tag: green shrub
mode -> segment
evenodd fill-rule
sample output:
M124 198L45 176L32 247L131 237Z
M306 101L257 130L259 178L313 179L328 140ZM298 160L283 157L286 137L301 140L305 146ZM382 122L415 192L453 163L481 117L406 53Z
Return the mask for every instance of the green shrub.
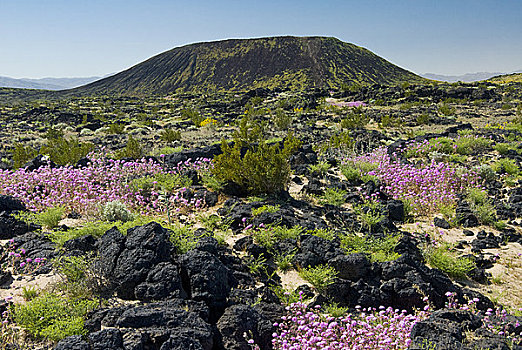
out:
M346 233L341 236L341 246L347 254L356 253L362 253L368 256L369 260L372 262L376 262L393 261L400 257L400 254L396 253L395 249L401 239L401 235L388 234L381 238L376 238L368 236L360 236L354 233Z
M41 225L47 228L52 229L58 226L59 223L63 217L64 213L64 207L57 207L55 208L49 208L42 212L35 215L36 222Z
M311 230L308 230L307 233L308 234L312 235L331 241L337 237L336 233L333 230L329 229L315 229Z
M203 185L208 188L214 191L219 192L223 190L224 186L224 181L220 180L215 176L209 173L204 173L200 174Z
M472 258L468 257L459 257L450 251L450 246L447 244L442 244L436 247L432 247L425 252L425 257L429 265L446 273L453 278L464 278L470 271L476 267Z
M272 121L278 130L287 130L290 126L292 122L293 118L290 114L286 113L282 108L277 108L274 115L272 115Z
M329 303L325 308L325 312L332 317L339 318L347 314L349 310L349 307L342 307L337 304L339 303Z
M125 222L133 220L133 216L131 212L127 209L125 204L117 200L105 203L102 208L102 217L107 221L111 222L118 221Z
M146 197L150 195L153 190L156 192L164 192L171 193L177 189L184 187L189 187L191 184L191 180L184 176L178 173L159 173L157 174L144 176L136 179L132 180L129 186L135 192L139 192L141 195Z
M69 297L75 299L86 299L93 298L98 289L96 288L101 280L99 276L91 271L92 261L86 256L61 256L53 261L53 264L57 272L62 276L62 280L56 285Z
M215 176L220 180L225 182L229 181L237 184L245 191L250 194L275 193L285 189L289 182L290 178L290 173L289 158L297 149L300 145L300 141L295 138L292 134L288 135L282 148L278 143L270 145L265 140L260 134L254 135L248 131L246 123L243 123L234 138L234 145L230 146L223 138L221 148L223 153L214 158L214 167L212 171ZM246 144L248 145L248 149L243 157L241 155L241 147ZM257 139L257 145L252 145L248 143L252 138ZM258 131L252 130L255 134Z
M513 159L505 158L501 158L490 167L496 172L499 173L506 173L510 175L514 176L518 175L519 171L519 168L516 163Z
M15 169L19 168L25 165L29 161L33 159L38 155L38 151L29 146L25 146L20 143L16 143L14 148L12 152L13 165Z
M443 103L440 107L439 105L439 111L442 115L449 116L454 115L456 111L456 108L454 107L450 107L447 103Z
M308 282L315 288L317 292L321 293L325 292L327 287L333 283L334 283L337 276L337 273L333 267L326 265L319 265L315 267L304 268L299 271L299 275Z
M273 225L269 225L266 227L262 228L252 231L252 235L256 243L267 248L272 248L275 243L282 240L287 239L295 239L299 238L304 231L303 227L296 226L289 228L283 226Z
M200 127L201 123L205 118L201 116L200 112L194 109L190 108L186 108L181 111L181 115L183 119L189 119L193 122L196 127Z
M341 172L345 178L349 181L353 181L360 180L361 178L361 174L360 170L353 165L347 164L341 166Z
M116 152L116 158L119 159L126 158L139 159L143 157L144 156L144 152L142 147L139 141L133 137L134 136L129 135L127 141L126 146L122 149L120 151Z
M348 131L342 131L338 134L335 134L331 136L326 146L326 148L330 148L342 150L346 151L351 150L354 146L355 142Z
M152 154L154 156L159 157L162 155L167 155L180 152L183 150L183 146L174 147L166 146L167 147L162 147L158 149L155 149Z
M88 311L94 309L97 305L97 301L87 300L69 300L60 295L49 293L43 293L25 304L14 304L12 309L13 313L13 318L16 323L34 337L40 339L47 339L53 341L58 341L66 337L73 335L83 335L88 333L84 328L84 317Z
M310 165L309 168L311 173L319 173L321 176L325 174L330 169L331 165L326 161L321 161L314 165Z
M62 137L48 140L47 144L40 149L40 153L48 155L51 161L59 165L76 164L80 159L85 157L90 152L94 149L94 145L91 142L81 143L75 138L66 139Z
M29 286L25 287L26 286L22 287L22 296L25 301L30 301L34 299L38 296L40 292L38 288L34 286ZM1 336L0 338L1 340Z
M83 226L70 229L66 231L55 231L48 233L48 237L60 248L68 240L80 237L87 235L91 235L96 238L100 237L108 230L116 226L124 235L129 228L146 224L154 220L155 218L138 216L131 221L123 222L110 222L98 221L85 223Z
M108 133L111 134L123 134L125 128L125 124L119 123L111 123L108 128Z
M386 115L381 117L381 122L380 120L379 126L381 129L391 127L398 127L402 125L400 118L391 116L390 115Z
M505 155L511 150L518 151L516 144L508 143L498 143L493 146L493 149L497 151L500 155Z
M292 251L291 253L287 253L287 254L283 253L277 254L274 256L274 260L279 270L283 272L285 272L291 269L292 269L293 265L292 262L295 256L296 252L297 251Z
M265 212L271 213L275 213L280 210L280 205L264 205L260 207L252 209L252 214L253 216L257 216Z
M345 197L347 193L346 191L335 188L327 188L324 193L324 194L319 197L319 203L323 205L327 204L335 206L340 206L344 204L345 202Z
M348 113L341 121L341 128L346 129L364 128L369 122L369 118L363 112L362 107L357 107L351 109Z
M200 237L195 237L193 227L189 225L183 225L177 222L176 224L169 226L170 234L170 240L176 249L179 254L183 254L195 247Z
M181 140L181 133L179 130L175 130L170 128L167 128L160 131L160 139L168 143Z
M480 189L476 188L470 188L467 193L467 200L470 204L471 208L473 212L477 217L480 223L487 225L492 224L496 221L496 210L492 201L488 196L486 192Z
M58 128L51 127L49 128L48 128L45 135L44 134L44 138L48 140L59 139L64 137L64 133L62 129Z
M456 153L463 155L469 155L475 153L480 153L486 151L490 147L491 141L490 139L483 137L467 136L463 136L455 140L456 149L455 147Z
M419 125L426 125L430 123L432 118L426 113L422 113L416 117L416 123Z
M371 201L367 201L362 204L355 204L353 207L354 212L356 213L359 219L363 225L367 230L371 231L374 226L378 223L383 220L384 216L382 212L382 207L380 203Z

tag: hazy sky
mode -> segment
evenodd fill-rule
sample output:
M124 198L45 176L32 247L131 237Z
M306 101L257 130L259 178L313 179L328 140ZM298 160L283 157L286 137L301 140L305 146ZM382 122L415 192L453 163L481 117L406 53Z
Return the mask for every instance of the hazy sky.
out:
M0 0L0 76L39 78L44 77L75 77L101 75L120 71L166 50L189 43L234 38L246 38L281 35L317 35L332 36L364 47L400 66L417 73L460 74L479 71L506 72L522 69L522 0L384 0L378 1L366 0L280 1L264 0L253 1L245 0L184 1L150 0L145 1L123 0Z

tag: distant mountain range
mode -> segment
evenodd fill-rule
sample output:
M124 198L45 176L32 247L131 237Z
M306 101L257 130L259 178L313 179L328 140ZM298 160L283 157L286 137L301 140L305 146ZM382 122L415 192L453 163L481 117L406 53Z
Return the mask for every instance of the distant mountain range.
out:
M492 72L485 72L469 73L461 75L442 75L438 74L428 73L421 74L422 77L429 79L450 82L455 82L459 81L466 82L470 82L486 80L496 76L522 72L522 70L518 70L512 73Z
M399 84L404 82L415 83L425 82L424 78L391 63L364 48L329 37L298 37L286 36L252 39L234 39L193 44L175 48L155 56L124 71L112 76L72 90L71 94L157 94L172 93L178 91L243 91L258 88L278 88L298 90L317 87L324 88L338 88L355 84Z
M100 79L103 77L95 77L73 78L48 78L32 79L26 78L18 79L7 77L0 76L0 87L15 88L35 89L54 90L63 90L73 88L87 84Z

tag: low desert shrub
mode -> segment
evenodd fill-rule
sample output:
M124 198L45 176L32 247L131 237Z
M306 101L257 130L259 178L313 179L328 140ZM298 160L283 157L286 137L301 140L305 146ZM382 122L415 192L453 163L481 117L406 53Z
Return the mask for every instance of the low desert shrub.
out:
M335 188L327 188L324 192L324 194L318 197L319 201L320 204L324 205L326 204L336 206L340 206L344 204L345 203L345 199L347 192L343 190Z
M106 131L110 134L123 134L125 128L125 124L119 123L111 123L108 128L108 131Z
M388 234L381 238L377 238L369 236L361 236L354 233L346 233L341 236L341 246L347 254L358 253L362 253L368 256L368 257L371 262L376 262L393 261L400 257L400 254L396 253L395 249L401 239L401 235Z
M284 226L274 225L268 225L263 227L255 228L251 228L245 231L253 236L255 242L260 245L270 249L277 242L286 239L297 239L304 232L303 228L299 226L295 226L290 228Z
M280 209L280 205L264 205L260 207L252 209L252 215L254 216L258 216L265 212L270 213L275 213L279 211Z
M65 211L63 207L59 206L59 207L45 209L45 210L35 215L35 219L37 223L47 228L52 229L58 226L59 222L62 220Z
M116 153L116 158L119 159L126 158L139 159L144 156L144 153L143 148L139 141L136 139L131 135L129 135L127 141L126 146L122 149L117 152Z
M215 157L214 162L213 174L220 180L233 182L250 194L275 193L285 189L290 180L290 171L289 158L301 144L291 133L286 138L282 146L278 143L268 144L262 135L261 130L256 125L249 131L248 121L245 117L241 123L239 132L234 136L234 145L230 145L223 138L221 148L223 153ZM248 148L243 156L241 150L244 145ZM254 141L258 144L250 144Z
M181 140L181 133L179 130L175 130L170 128L167 128L160 131L160 139L165 142L170 143L172 142Z
M364 113L362 107L355 107L350 109L343 119L341 121L341 128L346 129L364 128L369 122L369 118Z
M429 265L446 273L451 277L460 279L465 278L467 274L476 267L473 259L469 257L460 257L451 251L451 247L447 244L438 244L440 245L429 247L425 252L425 258Z
M37 150L29 146L25 146L21 143L16 143L12 152L13 166L16 170L17 169L25 165L29 161L37 156L38 152Z
M328 286L335 282L337 274L336 270L332 267L327 265L319 265L315 267L304 268L299 271L300 276L311 284L317 292L321 293L325 292Z
M519 168L515 161L512 159L506 158L502 158L492 164L491 168L496 172L502 174L506 173L507 174L515 176L519 174Z
M103 205L101 212L103 219L110 222L119 221L123 222L132 221L133 217L132 213L128 210L125 204L117 200L108 202Z
M321 176L325 174L330 169L331 165L326 161L321 161L316 164L310 165L309 168L311 173L317 173L321 175Z
M473 212L477 217L480 223L487 225L493 224L496 220L496 210L492 200L488 197L487 192L481 189L476 188L472 188L467 191L466 198L470 205Z
M51 161L57 164L62 165L75 164L82 158L83 158L94 149L94 145L91 143L80 143L78 139L61 137L59 138L55 138L48 140L47 144L40 149L40 153L48 155Z
M30 334L36 338L57 341L72 335L83 335L88 333L84 326L84 317L88 311L92 310L98 305L97 301L89 300L75 300L67 299L62 296L51 293L43 293L25 304L14 304L12 310L12 316L15 323L24 329Z

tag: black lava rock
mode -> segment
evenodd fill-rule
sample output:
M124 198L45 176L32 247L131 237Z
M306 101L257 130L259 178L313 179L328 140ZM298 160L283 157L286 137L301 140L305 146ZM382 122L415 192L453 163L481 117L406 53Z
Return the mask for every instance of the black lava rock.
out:
M143 282L138 294L142 297L149 299L159 295L184 295L183 290L172 290L168 289L182 286L175 277L174 268L163 270L154 268L161 263L170 261L173 248L169 240L169 232L157 223L151 223L129 229L125 237L115 228L108 231L98 240L98 253L99 257L95 263L98 269L107 280L111 281L118 296L123 299L136 299L135 288ZM167 276L175 278L175 282L168 284L169 288L154 292L149 289L154 285L158 286L157 279L161 276Z

